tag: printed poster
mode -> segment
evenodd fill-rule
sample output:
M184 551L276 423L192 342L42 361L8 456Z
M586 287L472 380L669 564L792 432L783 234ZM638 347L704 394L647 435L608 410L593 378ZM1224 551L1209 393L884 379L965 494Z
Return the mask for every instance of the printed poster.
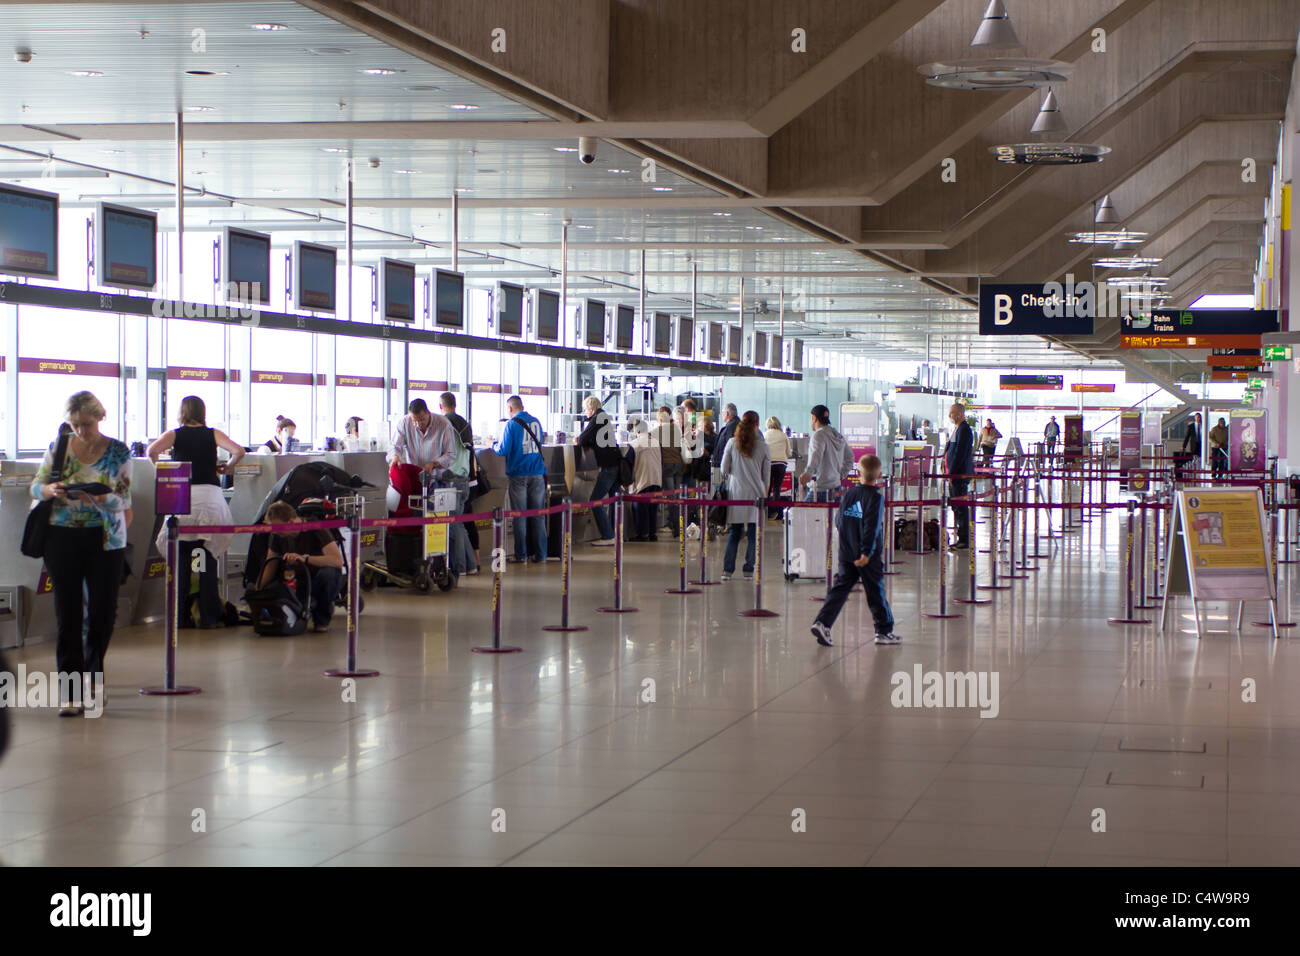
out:
M841 403L839 419L840 431L850 446L855 462L865 455L870 454L878 455L878 434L880 413L879 406L873 403Z
M1229 469L1233 472L1265 471L1267 467L1266 430L1267 409L1244 408L1231 410L1229 421Z
M1245 600L1270 599L1274 596L1272 572L1264 526L1263 503L1257 488L1196 488L1178 492L1178 501L1183 524L1187 563L1191 574L1193 596L1201 600Z

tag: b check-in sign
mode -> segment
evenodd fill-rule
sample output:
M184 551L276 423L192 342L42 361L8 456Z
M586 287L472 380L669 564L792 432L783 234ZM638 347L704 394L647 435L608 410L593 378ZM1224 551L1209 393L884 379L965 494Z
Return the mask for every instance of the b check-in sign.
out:
M1044 284L981 284L979 303L980 335L1091 335L1094 330L1094 292L1086 283L1079 286L1048 283Z

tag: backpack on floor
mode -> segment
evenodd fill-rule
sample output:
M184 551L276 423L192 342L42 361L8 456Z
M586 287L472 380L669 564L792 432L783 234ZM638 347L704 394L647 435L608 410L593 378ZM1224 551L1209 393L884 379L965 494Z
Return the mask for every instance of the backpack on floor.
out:
M252 625L257 636L279 637L300 635L306 631L309 622L310 592L310 575L302 568L295 568L293 588L278 574L266 587L246 592L245 600L250 609Z

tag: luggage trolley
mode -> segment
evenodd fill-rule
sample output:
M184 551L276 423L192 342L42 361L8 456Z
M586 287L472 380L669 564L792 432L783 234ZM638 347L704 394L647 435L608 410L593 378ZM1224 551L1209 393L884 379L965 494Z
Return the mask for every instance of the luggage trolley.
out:
M429 592L434 584L444 593L455 587L459 576L451 562L452 545L456 529L450 524L431 524L412 528L387 528L384 537L384 553L382 562L377 556L363 562L360 582L362 590L371 591L383 581L395 586ZM397 495L400 506L400 493L390 487L390 511L418 516L444 516L459 513L467 494L467 484L454 478L434 479L421 475L421 492L408 495L405 510L393 506L393 496Z

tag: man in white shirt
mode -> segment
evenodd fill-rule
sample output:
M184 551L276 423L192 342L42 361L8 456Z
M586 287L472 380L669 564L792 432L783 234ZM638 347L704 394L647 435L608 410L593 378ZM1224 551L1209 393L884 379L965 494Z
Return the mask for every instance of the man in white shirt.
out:
M410 403L407 415L402 418L394 432L389 460L390 464L400 463L418 466L427 473L448 468L455 462L458 449L453 425L444 417L430 412L424 399L417 398Z

